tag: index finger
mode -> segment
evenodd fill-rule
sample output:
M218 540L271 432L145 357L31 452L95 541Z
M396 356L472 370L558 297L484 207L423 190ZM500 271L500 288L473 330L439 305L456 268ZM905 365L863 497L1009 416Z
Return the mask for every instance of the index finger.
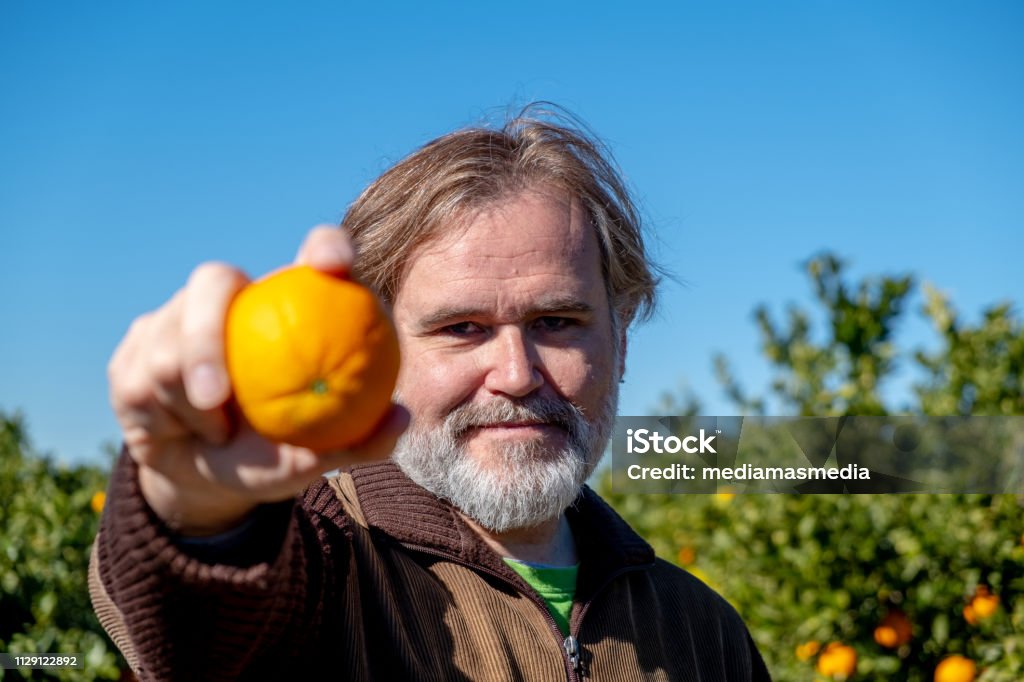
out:
M193 406L201 410L214 409L228 400L231 390L224 355L224 335L227 310L233 298L249 281L242 271L224 263L205 263L194 270L185 288L181 315L182 355L182 371L186 395Z

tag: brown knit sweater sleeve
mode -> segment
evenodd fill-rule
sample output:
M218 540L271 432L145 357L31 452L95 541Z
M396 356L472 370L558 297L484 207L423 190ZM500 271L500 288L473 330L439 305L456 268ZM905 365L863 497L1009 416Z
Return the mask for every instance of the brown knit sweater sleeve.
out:
M312 509L293 500L260 508L242 546L220 554L194 550L176 543L173 535L147 505L139 488L136 465L127 454L122 453L113 473L90 568L90 591L98 617L141 680L187 679L191 680L257 678L314 650L325 635L322 620L347 566L347 538L337 524L329 524ZM324 485L321 495L315 495L311 505L328 504L333 495Z

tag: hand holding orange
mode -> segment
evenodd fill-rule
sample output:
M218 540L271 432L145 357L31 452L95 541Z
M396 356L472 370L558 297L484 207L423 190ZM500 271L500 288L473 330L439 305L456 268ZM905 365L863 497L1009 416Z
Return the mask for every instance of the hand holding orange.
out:
M346 449L362 442L374 432L389 411L399 367L399 349L394 327L373 293L358 283L302 265L280 270L241 289L228 309L225 332L225 359L235 398L243 415L256 432L270 440L323 452Z
M238 268L226 263L206 262L196 267L183 287L157 309L135 318L108 364L111 402L129 454L138 467L139 488L148 505L171 528L183 535L211 535L233 528L258 505L292 498L328 470L350 463L387 458L408 421L408 412L390 401L398 369L398 348L393 327L372 293L344 278L352 269L354 250L347 234L333 226L320 226L309 232L295 258L303 266L283 270L254 283ZM234 429L231 417L240 408L247 422Z

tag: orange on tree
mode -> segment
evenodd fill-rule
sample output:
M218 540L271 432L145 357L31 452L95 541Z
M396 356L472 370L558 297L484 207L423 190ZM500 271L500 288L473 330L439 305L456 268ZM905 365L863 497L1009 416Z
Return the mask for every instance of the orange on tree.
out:
M935 671L934 676L934 682L973 682L977 671L975 663L971 660L960 655L953 655L947 657L940 662Z
M795 650L795 654L800 661L805 661L817 654L820 649L820 643L814 640L810 640L797 646Z
M850 646L836 642L832 642L825 647L818 659L816 668L820 674L841 679L846 679L856 671L857 661L856 651Z
M976 588L975 596L970 603L969 606L976 620L983 620L991 616L997 611L1000 601L998 596L990 593L987 587L982 585Z
M734 499L736 495L735 491L730 486L722 486L714 495L715 503L720 506L724 506L729 504Z
M874 640L881 646L894 649L909 643L912 637L912 625L906 614L899 610L890 610L874 630Z
M228 309L225 333L226 363L237 405L252 429L269 439L323 452L351 447L366 439L388 413L399 368L399 349L394 327L374 294L362 285L303 265L282 269L252 283L240 291Z

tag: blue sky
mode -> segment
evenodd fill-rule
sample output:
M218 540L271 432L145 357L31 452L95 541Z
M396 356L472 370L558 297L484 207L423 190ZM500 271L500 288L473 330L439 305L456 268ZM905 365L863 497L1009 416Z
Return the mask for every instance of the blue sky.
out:
M106 397L105 363L132 319L166 300L204 259L230 260L256 275L290 261L309 226L338 220L361 189L387 166L438 134L536 98L556 101L582 117L611 145L647 213L656 257L682 280L665 283L660 314L632 340L620 414L648 414L660 394L686 382L712 414L730 411L711 372L711 354L724 351L749 389L761 388L770 376L759 354L750 310L764 300L780 314L786 304L810 299L800 262L826 248L852 261L852 273L910 272L941 286L970 319L987 303L1021 297L1024 224L1024 5L1014 2L928 2L634 3L618 8L594 3L471 5L303 3L299 9L253 3L14 3L0 5L0 292L0 409L25 411L35 446L69 460L96 458L101 442L118 438ZM900 331L910 345L929 337L916 314Z

